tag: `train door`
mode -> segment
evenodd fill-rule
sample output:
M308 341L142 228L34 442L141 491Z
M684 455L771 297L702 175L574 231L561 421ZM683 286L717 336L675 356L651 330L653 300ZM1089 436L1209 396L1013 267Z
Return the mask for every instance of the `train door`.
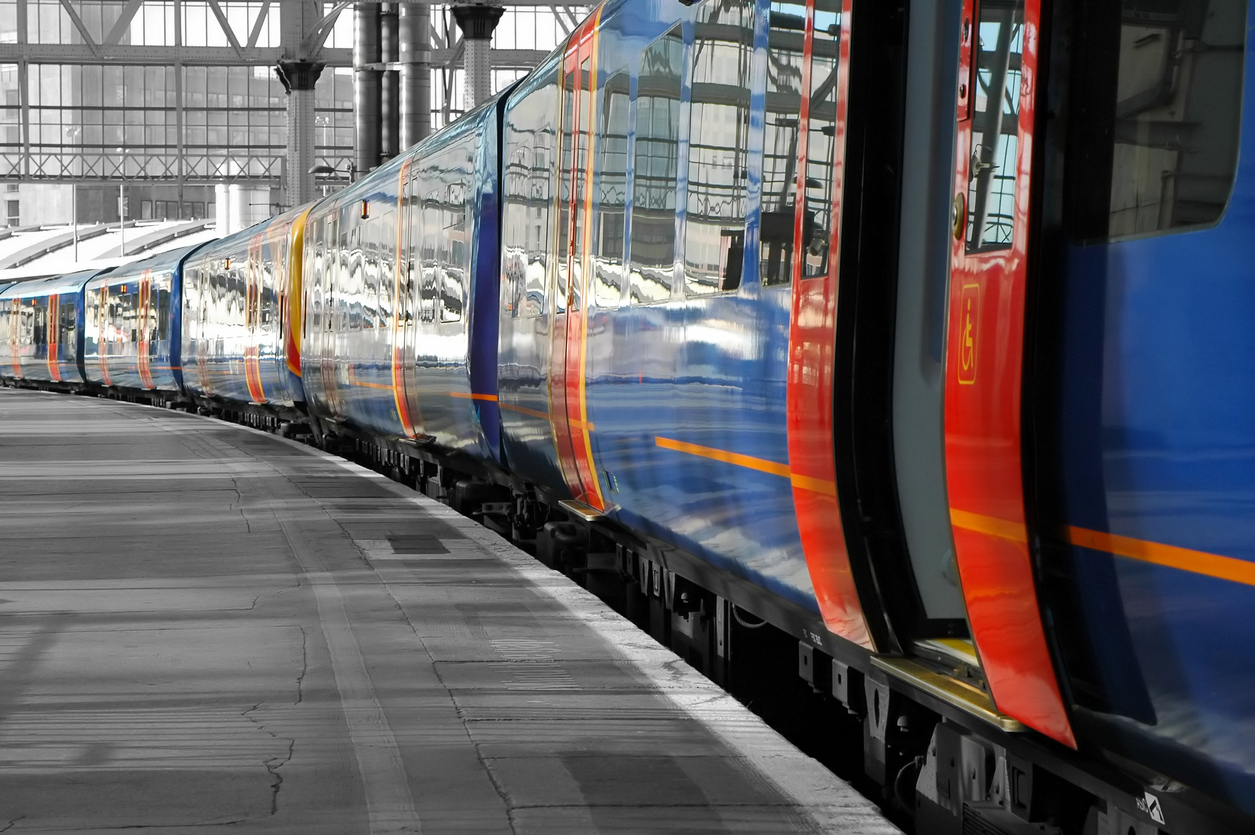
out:
M339 326L336 287L341 275L341 258L343 253L339 238L340 222L340 213L338 209L324 218L324 265L322 273L322 326L317 338L317 356L322 387L327 409L333 418L341 415L335 369L335 355L337 332Z
M152 324L152 270L145 270L140 277L138 291L137 330L137 363L138 373L142 386L147 389L154 389L151 371L151 354L153 329Z
M592 199L592 137L594 90L596 79L596 27L599 17L594 15L573 36L563 63L561 150L559 176L558 251L550 381L551 416L559 461L572 497L599 511L605 509L598 482L592 467L591 436L592 426L588 418L585 387L587 275L592 266L588 256L591 246L589 217Z
M245 290L244 307L245 329L244 361L245 377L250 399L254 403L265 403L265 396L261 382L260 353L261 301L263 281L262 250L264 239L259 233L250 240L245 273Z
M11 300L9 320L9 330L10 356L14 375L18 380L22 378L20 347L21 307L21 301L19 297Z
M391 380L399 422L406 437L414 439L421 433L422 419L417 400L415 307L416 281L421 241L421 207L419 176L412 166L414 158L410 157L402 165L398 182L399 209L396 214L396 255L392 286L389 357L391 365Z
M54 382L61 382L59 347L60 304L60 296L54 292L48 297L47 353L46 360L50 379Z
M114 326L108 284L104 283L99 290L99 303L97 309L97 334L98 360L102 381L105 386L112 386L108 363L108 356L113 338Z
M210 297L210 274L213 262L204 263L195 270L193 281L196 287L196 303L194 325L196 362L198 378L202 392L207 396L213 393L208 367L209 355L208 328Z
M1028 540L1021 459L1021 399L1026 279L1039 10L1040 0L964 0L956 111L957 141L954 165L944 418L946 484L956 560L974 643L997 709L1067 744L1075 744L1059 691L1040 616Z

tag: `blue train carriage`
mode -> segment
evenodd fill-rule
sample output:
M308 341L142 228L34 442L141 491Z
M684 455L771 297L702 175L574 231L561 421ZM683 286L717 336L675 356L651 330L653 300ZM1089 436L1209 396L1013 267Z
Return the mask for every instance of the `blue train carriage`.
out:
M51 388L78 388L85 382L78 361L83 335L84 312L82 290L88 280L100 273L97 269L54 277L23 281L6 287L0 294L0 377L27 381Z
M741 579L752 611L777 613L790 628L822 624L862 647L871 646L843 557L832 471L832 409L801 409L806 398L823 403L823 369L790 383L788 357L823 344L825 333L790 332L796 274L816 279L807 288L829 288L835 152L839 4L820 0L810 50L806 52L806 4L713 0L691 7L667 0L620 2L606 2L513 94L506 109L503 143L503 276L499 376L505 455L512 467L586 517L604 514L699 558L684 571L712 579L720 571ZM812 101L807 203L799 209L795 179L804 68L829 80ZM808 237L805 259L794 248L795 220L802 216Z
M284 212L252 227L207 244L188 257L183 267L184 287L182 346L185 385L189 394L206 406L233 404L291 420L304 416L305 393L301 378L300 342L303 290L304 238L309 205Z
M1248 0L1186 0L1141 17L1136 3L1115 4L1109 13L1076 13L1066 96L1056 98L1071 128L1049 150L1061 162L1045 179L1063 184L1048 196L1043 221L1060 242L1032 314L1040 318L1038 385L1031 388L1039 438L1028 464L1038 480L1046 607L1060 641L1064 675L1079 733L1113 757L1136 762L1181 784L1156 791L1157 822L1181 827L1192 811L1179 802L1198 789L1250 815L1229 831L1255 831L1255 685L1251 662L1255 636L1255 347L1255 254L1255 60L1248 42L1252 16Z
M368 433L406 450L428 445L482 464L497 462L499 450L496 367L499 264L497 207L500 97L463 116L457 122L311 210L306 233L306 312L302 359L311 410L331 430Z
M130 394L154 393L158 399L173 401L183 398L183 371L181 359L182 299L182 264L195 247L177 249L124 265L90 279L84 287L84 314L82 364L84 379L92 385Z

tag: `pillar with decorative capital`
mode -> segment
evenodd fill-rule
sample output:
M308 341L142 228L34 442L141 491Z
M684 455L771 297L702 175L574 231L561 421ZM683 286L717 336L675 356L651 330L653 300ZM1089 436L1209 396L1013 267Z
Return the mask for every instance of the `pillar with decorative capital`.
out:
M452 11L464 37L465 95L465 107L468 111L489 98L492 94L491 85L490 45L493 32L504 12L500 6L480 5L453 6Z
M286 170L286 205L299 206L313 200L315 196L314 179L309 172L315 161L315 85L324 66L322 63L296 60L280 60L276 68L276 72L288 95L287 118L288 136Z

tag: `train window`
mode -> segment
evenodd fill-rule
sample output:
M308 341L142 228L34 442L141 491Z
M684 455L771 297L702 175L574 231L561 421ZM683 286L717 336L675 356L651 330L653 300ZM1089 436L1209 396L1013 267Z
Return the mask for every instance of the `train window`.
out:
M422 201L422 234L420 278L420 320L424 322L435 322L436 289L438 268L437 255L437 244L441 227L440 218L440 186L429 181L436 172L429 168L423 172L425 181L425 194Z
M837 105L841 11L841 0L816 0L807 137L807 162L804 195L805 207L803 269L804 278L826 276L830 270L829 257L832 229L834 174L837 128Z
M1069 148L1069 217L1074 238L1111 239L1189 229L1218 222L1225 211L1237 172L1248 5L1242 0L1123 0L1105 11L1094 11L1079 32L1080 43L1074 75L1075 153Z
M464 292L470 272L470 242L468 238L467 209L467 186L461 182L453 182L446 187L445 222L443 236L442 281L439 293L440 301L440 321L447 323L456 322L462 319ZM466 176L463 172L455 169L450 172L451 176Z
M363 238L363 284L362 291L363 329L371 331L373 337L378 316L380 254L380 241L382 229L387 219L387 215L375 215L378 209L372 208L370 218L364 223Z
M594 292L597 306L604 308L618 307L622 296L622 269L625 244L628 128L630 77L625 70L610 77L603 89L602 123L599 132L601 139L601 156L597 182L599 211L595 217Z
M796 205L797 165L806 10L801 1L777 2L770 3L770 19L760 232L761 244L761 280L764 285L785 285L791 282Z
M1020 61L1023 48L1024 0L982 0L977 30L971 158L967 199L968 217L966 251L970 253L1006 249L1012 247L1019 149L1018 134L1021 80Z
M363 267L362 234L364 224L359 223L353 227L348 236L348 258L349 268L346 276L345 289L348 311L348 330L361 330L363 326L362 305Z
M573 310L580 310L583 303L582 296L587 278L582 272L587 254L586 237L586 195L591 149L590 133L594 125L592 110L594 104L591 85L590 59L585 59L579 68L579 93L577 129L574 146L576 151L573 182L572 233L574 242L568 307Z
M574 93L576 75L567 73L563 75L561 116L562 114L557 192L558 200L558 229L555 272L556 286L553 296L557 313L566 309L569 275L569 256L571 248L570 231L572 194L571 190L574 159L574 122L576 114L576 99Z
M675 266L676 185L678 176L679 121L683 47L681 26L677 25L649 48L643 54L638 81L630 256L631 262L630 296L634 302L647 303L670 299Z
M158 289L157 298L157 314L158 339L164 341L169 339L169 308L170 302L169 298L170 292L169 288L163 285ZM72 332L72 324L65 328L67 332Z
M552 198L554 150L556 143L556 132L551 122L546 122L536 133L531 170L529 198L527 264L524 309L526 316L537 317L545 313L545 294L552 227L550 221L550 209Z
M513 318L518 318L521 313L523 286L526 271L528 230L529 220L528 191L532 151L528 146L522 146L511 150L503 172L502 183L502 251L504 285L502 289L504 309ZM508 145L517 126L511 123L506 129Z
M754 5L746 0L715 0L702 8L695 30L689 137L689 158L684 257L688 293L697 295L736 290L740 285L743 264L747 182L751 63L753 57Z

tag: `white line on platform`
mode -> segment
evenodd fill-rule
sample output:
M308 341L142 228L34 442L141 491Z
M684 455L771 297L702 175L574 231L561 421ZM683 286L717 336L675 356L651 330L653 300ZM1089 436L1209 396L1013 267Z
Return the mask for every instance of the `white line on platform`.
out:
M333 577L325 570L300 526L288 524L281 513L276 513L294 553L315 593L320 625L326 641L334 677L360 772L372 835L421 832L421 824L415 806L398 744L377 697L347 613L342 595Z
M397 494L443 520L485 548L577 616L657 687L660 694L709 730L752 765L785 798L789 799L824 832L839 832L843 835L901 835L901 831L887 820L875 804L790 743L738 701L667 648L653 642L634 625L568 577L546 567L508 541L473 520L436 501L351 462L311 449L354 475L374 479Z

